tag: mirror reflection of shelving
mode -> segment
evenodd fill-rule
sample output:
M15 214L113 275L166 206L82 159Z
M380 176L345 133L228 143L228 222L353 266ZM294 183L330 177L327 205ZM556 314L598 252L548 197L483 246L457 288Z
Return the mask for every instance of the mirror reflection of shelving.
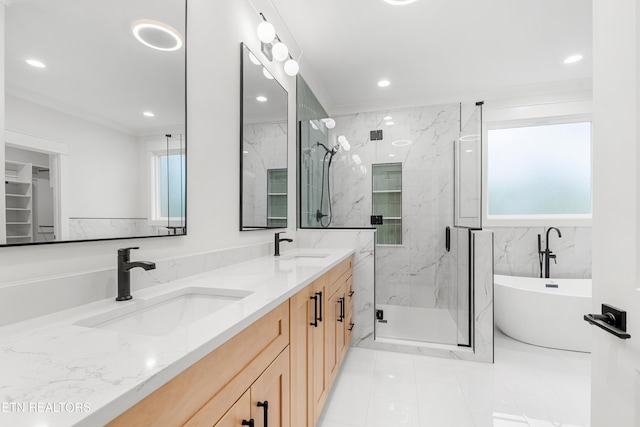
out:
M267 227L278 228L285 228L287 225L287 169L269 169L267 172Z
M32 165L29 163L24 163L9 161L5 161L5 192L6 236L8 244L23 243L28 243L33 241L32 232Z

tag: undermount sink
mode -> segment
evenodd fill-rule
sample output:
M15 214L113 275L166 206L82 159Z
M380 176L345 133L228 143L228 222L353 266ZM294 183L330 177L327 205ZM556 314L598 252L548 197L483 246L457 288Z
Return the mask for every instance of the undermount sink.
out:
M329 256L329 254L305 253L307 254L301 253L303 254L294 254L282 256L280 259L284 260L301 259L301 258L318 259L325 258Z
M182 289L152 298L144 300L133 300L125 306L94 316L78 321L74 325L92 328L152 336L162 336L167 335L174 331L185 327L250 295L252 292L246 291L217 288L192 287Z

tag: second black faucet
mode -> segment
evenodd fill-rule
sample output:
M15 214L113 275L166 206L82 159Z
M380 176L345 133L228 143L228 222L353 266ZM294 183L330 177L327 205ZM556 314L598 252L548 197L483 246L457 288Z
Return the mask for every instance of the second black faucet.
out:
M139 249L139 247L130 247L118 249L118 258L117 265L118 271L117 288L118 294L115 301L124 301L132 299L130 287L130 270L137 267L143 268L145 270L151 270L156 268L156 264L152 262L142 261L130 262L130 251L133 250Z
M283 232L279 232L274 234L274 256L280 256L280 243L284 241L289 242L293 242L293 240L289 238L279 238L280 234L283 234Z

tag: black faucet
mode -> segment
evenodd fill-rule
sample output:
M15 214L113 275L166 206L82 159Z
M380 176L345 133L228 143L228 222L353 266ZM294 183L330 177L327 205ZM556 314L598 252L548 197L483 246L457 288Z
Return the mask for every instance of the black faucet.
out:
M555 227L550 227L546 233L546 248L543 252L541 249L540 240L540 235L538 235L538 251L541 263L542 265L542 259L544 259L544 278L550 278L550 259L553 259L556 264L556 256L549 248L549 234L551 230L555 230L560 238L562 237L561 233L559 229ZM541 268L541 277L543 276L543 272Z
M280 256L280 242L284 241L289 242L293 242L293 240L289 238L282 238L278 237L284 232L279 232L274 234L274 245L275 249L274 256Z
M131 262L130 259L130 251L132 250L139 249L139 247L130 247L118 249L118 259L117 263L118 269L118 279L117 286L118 294L115 301L123 301L132 299L130 292L130 269L138 267L142 268L145 270L151 270L156 268L155 263L143 261Z

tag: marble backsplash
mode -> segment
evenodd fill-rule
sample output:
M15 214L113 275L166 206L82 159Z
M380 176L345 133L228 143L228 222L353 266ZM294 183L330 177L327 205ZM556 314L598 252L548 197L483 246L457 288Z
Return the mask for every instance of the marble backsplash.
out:
M495 274L531 277L540 277L540 266L537 251L537 234L542 235L542 248L545 248L546 227L488 227L494 232ZM557 255L556 263L551 262L550 267L551 277L564 278L591 278L591 243L592 233L591 227L558 227L563 235L560 239L553 230L550 234L549 248Z

